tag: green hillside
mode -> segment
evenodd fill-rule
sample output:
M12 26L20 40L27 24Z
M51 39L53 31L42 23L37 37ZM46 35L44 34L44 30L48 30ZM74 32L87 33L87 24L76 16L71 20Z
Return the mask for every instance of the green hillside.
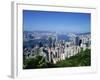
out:
M36 58L32 58L24 61L23 64L24 64L23 68L26 69L30 69L43 68L51 68L64 67L72 67L85 66L90 66L91 64L91 50L89 49L84 50L86 51L81 50L81 52L76 55L69 58L67 58L64 60L60 61L55 64L48 62L46 62L44 58L41 56L37 55Z
M56 66L60 67L64 66L62 67L71 67L84 66L90 66L91 64L91 50L89 49L84 50L86 51L82 51L76 55L71 57L68 59L63 60L57 63Z

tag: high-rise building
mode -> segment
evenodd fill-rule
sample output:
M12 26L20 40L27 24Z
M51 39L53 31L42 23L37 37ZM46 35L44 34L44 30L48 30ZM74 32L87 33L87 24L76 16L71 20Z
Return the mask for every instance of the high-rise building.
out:
M75 45L78 46L79 46L80 40L80 39L77 35L75 38Z

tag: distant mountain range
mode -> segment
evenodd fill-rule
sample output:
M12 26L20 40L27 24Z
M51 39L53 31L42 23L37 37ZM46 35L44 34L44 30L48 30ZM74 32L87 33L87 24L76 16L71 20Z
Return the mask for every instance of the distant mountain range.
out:
M56 32L50 31L24 31L24 33L54 33Z
M24 33L57 33L53 31L52 31L24 31ZM92 32L87 32L83 33L82 31L81 33L75 32L77 33L73 32L73 34L80 35L92 34L90 33ZM64 32L57 32L59 34L68 34L70 33Z
M91 34L91 32L88 32L84 33L78 33L75 35L82 35Z

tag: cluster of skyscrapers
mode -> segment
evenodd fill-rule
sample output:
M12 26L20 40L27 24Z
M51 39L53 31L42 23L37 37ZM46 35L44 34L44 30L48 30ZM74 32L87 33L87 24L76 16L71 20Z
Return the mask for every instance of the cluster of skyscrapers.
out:
M56 63L61 60L65 60L66 58L70 58L70 57L75 55L79 53L81 50L82 49L84 50L91 47L91 35L90 33L77 35L72 33L67 36L69 36L69 40L58 40L58 39L57 35L48 35L45 40L47 41L45 42L41 41L41 38L38 38L39 42L33 44L33 47L30 48L28 47L23 48L23 54L26 59L33 58L34 58L38 55L43 56L47 62L50 62L55 64ZM33 38L34 41L36 38Z

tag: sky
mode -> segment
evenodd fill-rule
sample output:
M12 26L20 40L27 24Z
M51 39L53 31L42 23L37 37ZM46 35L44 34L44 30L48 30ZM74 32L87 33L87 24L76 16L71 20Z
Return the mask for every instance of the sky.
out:
M67 12L57 12L45 11L41 11L27 10L23 10L23 27L24 31L49 31L64 32L82 32L82 33L86 32L90 32L91 30L91 14L89 13L83 13Z

